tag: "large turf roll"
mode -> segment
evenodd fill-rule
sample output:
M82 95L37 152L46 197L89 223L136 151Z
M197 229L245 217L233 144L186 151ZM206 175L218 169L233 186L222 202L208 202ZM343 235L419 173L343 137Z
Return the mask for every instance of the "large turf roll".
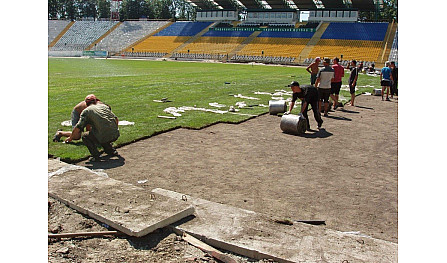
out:
M272 115L276 115L279 113L283 113L287 111L287 105L285 100L280 100L276 101L274 100L270 100L269 103L269 113Z
M281 130L286 133L298 135L305 133L307 129L307 122L305 117L300 114L298 115L294 115L291 114L287 115L283 115L281 119L280 126Z
M373 91L373 95L377 96L381 96L382 94L382 90L380 89L374 89Z

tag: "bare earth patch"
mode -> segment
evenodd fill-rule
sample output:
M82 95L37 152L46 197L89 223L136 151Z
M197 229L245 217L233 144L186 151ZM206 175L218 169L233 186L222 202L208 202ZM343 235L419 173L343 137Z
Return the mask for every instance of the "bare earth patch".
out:
M93 169L102 169L113 179L151 189L162 188L204 199L292 220L326 220L326 227L344 232L354 232L397 243L397 225L398 221L397 194L398 185L397 166L398 104L396 99L391 102L381 101L380 97L363 95L356 98L357 107L346 106L324 117L323 129L317 130L313 114L309 114L313 132L308 132L303 136L296 136L283 133L280 129L280 116L264 115L239 124L218 124L199 130L179 129L165 133L119 148L120 158L115 157L99 163L82 162L78 164ZM195 257L200 261L207 261L202 252L180 240L167 230L161 230L145 237L139 238L112 237L76 239L49 242L49 262L56 262L182 262L186 262ZM49 197L49 230L56 233L107 230L94 220L83 216ZM254 262L248 259L230 255L242 262Z

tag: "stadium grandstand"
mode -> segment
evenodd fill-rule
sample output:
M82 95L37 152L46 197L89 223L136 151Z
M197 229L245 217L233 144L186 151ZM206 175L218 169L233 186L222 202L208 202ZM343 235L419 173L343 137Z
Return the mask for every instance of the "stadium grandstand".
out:
M48 20L48 40L49 56L91 56L97 53L106 56L169 58L182 60L209 59L227 62L254 62L288 64L307 64L317 57L341 58L343 65L353 59L367 63L382 63L387 60L397 61L397 22L372 21L364 22L360 14L366 12L379 13L383 4L382 0L216 0L187 0L196 10L195 21L162 21L143 19L136 21L122 21L110 19L109 21L80 21ZM300 17L303 11L309 14L305 22Z

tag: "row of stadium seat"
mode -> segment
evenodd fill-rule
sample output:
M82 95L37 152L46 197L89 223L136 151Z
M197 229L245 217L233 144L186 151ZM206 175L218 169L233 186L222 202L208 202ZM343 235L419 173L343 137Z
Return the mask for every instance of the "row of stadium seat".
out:
M63 20L49 20L48 23L48 44L49 44L65 29L70 22L71 21Z
M125 21L118 27L103 39L97 44L96 49L101 50L106 50L110 52L119 52L137 41L143 36L151 33L162 27L169 23L168 21L150 21L152 22L144 21Z
M388 27L388 23L343 23L331 22L328 27L320 39L330 39L353 40L378 41L383 41L385 37Z
M261 37L259 36L250 43L243 48L238 54L241 55L248 55L253 56L260 55L278 57L298 57L301 52L309 41L309 39L303 38L277 38Z
M61 38L51 49L55 51L84 50L91 44L98 39L114 26L118 22L104 21L76 21L70 28Z
M186 36L151 36L143 41L125 50L125 51L129 52L133 51L134 52L158 52L167 53L171 52L177 48L192 37Z
M212 24L212 22L176 22L171 25L167 28L154 35L157 36L190 36L190 37L194 36Z
M214 55L218 54L225 55L240 49L236 54L240 56L280 57L297 58L312 38L315 32L271 31L262 31L247 44L243 42L256 31L230 31L210 30L179 50L175 50L212 24L212 22L176 22L167 27L156 34L141 41L146 36L154 32L162 26L167 25L168 21L125 21L97 44L96 49L112 52L119 52L129 46L125 51L134 54L167 54L175 51L181 54L203 54ZM321 38L311 51L308 57L334 57L343 55L346 60L353 59L371 61L376 61L383 47L383 43L389 23L330 23ZM104 21L76 21L65 34L50 50L83 50L114 26L116 22ZM59 22L63 26L56 26L49 20L49 40L55 37L57 31L67 25L66 21ZM50 38L50 28L54 28L52 32Z
M340 58L343 54L343 59L350 60L355 59L359 59L369 61L376 61L382 49L382 41L372 41L350 40L324 39L320 39L311 52L309 56L314 57L320 56L321 57L327 57L331 58L336 57Z
M199 53L216 54L229 53L241 44L246 38L242 37L208 37L202 36L192 43L187 45L178 52L187 53Z

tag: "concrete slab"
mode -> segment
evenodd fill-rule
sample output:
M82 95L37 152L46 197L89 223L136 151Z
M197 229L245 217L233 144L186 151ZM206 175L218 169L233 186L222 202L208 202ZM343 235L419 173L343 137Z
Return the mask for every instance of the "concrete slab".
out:
M269 258L281 262L397 262L398 244L365 236L360 236L327 229L323 226L315 226L302 223L295 223L291 225L287 225L276 223L274 218L246 210L193 197L179 193L157 188L151 192L178 200L187 199L186 203L194 205L196 218L175 226L179 230L183 231L198 238L212 246L223 249L252 258L259 259Z
M119 231L131 236L143 236L159 228L165 227L194 213L194 209L192 205L180 200L178 201L161 195L148 192L146 189L118 181L96 173L87 169L81 169L51 160L49 163L49 170L48 187L49 196L58 200L66 204L76 210L110 226Z

